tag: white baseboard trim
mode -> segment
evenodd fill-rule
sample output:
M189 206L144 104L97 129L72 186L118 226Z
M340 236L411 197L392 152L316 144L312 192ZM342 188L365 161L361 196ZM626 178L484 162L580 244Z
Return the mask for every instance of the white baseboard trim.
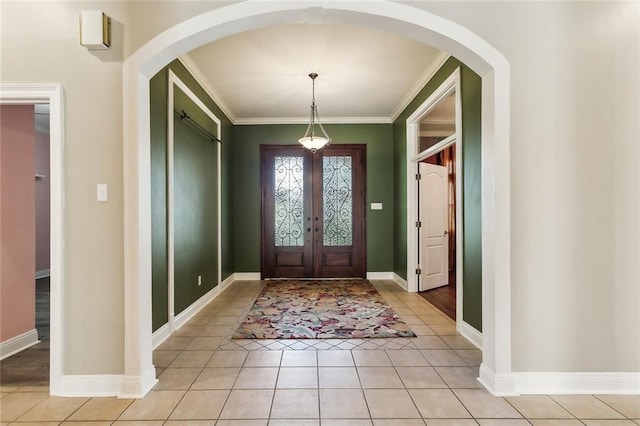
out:
M62 380L61 393L57 396L70 397L108 397L129 398L141 398L145 396L158 381L155 376L155 368L150 368L142 376L106 375L66 375L62 376Z
M245 278L246 275L254 276L253 273L243 273L241 278L237 278L239 274L235 273L229 276L218 285L203 296L179 314L175 316L172 320L166 323L152 334L152 346L154 350L167 339L172 333L180 328L192 318L221 293L236 281L254 279L252 278ZM257 273L258 277L259 280L259 273Z
M482 350L482 333L466 322L462 321L460 328L458 332L472 343L479 349Z
M235 278L233 278L233 281L247 281L260 280L261 276L260 272L241 272L239 273L235 273L231 275Z
M152 366L145 371L141 376L122 376L120 391L118 395L119 398L144 398L157 382L155 367Z
M36 271L35 276L36 280L37 279L48 277L50 276L50 269L46 269L44 270Z
M174 328L172 332L179 329L184 325L191 319L201 310L215 298L220 292L219 287L221 286L216 286L193 303L188 307L174 317Z
M394 272L367 272L366 275L366 279L371 280L394 280L393 273Z
M512 374L497 374L485 365L481 364L479 371L479 376L478 381L491 393L496 396L514 396L518 395Z
M36 329L31 330L26 332L2 342L0 342L0 361L26 349L40 342L38 339L38 333Z
M154 350L161 344L171 335L171 331L169 323L167 322L157 330L152 333L152 347Z
M408 284L406 280L395 273L392 273L392 277L393 281L406 291L408 292Z
M61 382L61 396L68 397L105 397L120 396L122 388L122 375L63 375Z
M222 292L228 288L233 282L237 280L235 275L237 274L233 273L223 280L218 287L220 288L219 292L221 293Z
M513 373L517 393L523 394L640 394L640 372L526 372Z

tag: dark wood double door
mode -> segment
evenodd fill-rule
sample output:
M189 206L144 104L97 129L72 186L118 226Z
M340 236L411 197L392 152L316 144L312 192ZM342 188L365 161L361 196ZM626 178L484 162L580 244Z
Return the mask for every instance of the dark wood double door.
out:
M314 278L365 277L365 145L331 145L313 154L302 147L263 145L261 149L262 209L262 249L261 272L262 278Z

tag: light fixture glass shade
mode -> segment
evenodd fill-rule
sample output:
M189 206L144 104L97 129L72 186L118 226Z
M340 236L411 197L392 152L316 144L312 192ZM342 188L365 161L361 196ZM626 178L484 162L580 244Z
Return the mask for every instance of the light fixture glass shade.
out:
M331 139L326 132L319 119L317 109L315 102L315 79L319 75L315 73L310 73L309 76L312 80L312 103L310 109L310 119L309 124L302 138L299 139L298 142L313 153L322 148L331 142ZM324 136L315 136L315 126L318 126L323 135Z
M298 142L308 149L314 152L322 148L329 143L329 139L324 137L314 136L310 136L306 137L300 138Z

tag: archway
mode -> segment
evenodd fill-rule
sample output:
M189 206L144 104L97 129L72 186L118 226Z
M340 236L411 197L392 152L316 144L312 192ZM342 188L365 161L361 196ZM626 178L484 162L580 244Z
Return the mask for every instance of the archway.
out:
M123 87L125 248L125 376L121 396L141 396L147 393L156 381L152 361L151 328L151 258L150 187L149 79L173 59L197 47L229 35L273 25L296 23L349 23L385 30L414 39L448 52L462 61L482 77L482 219L483 287L483 360L480 370L480 380L493 394L514 394L511 368L510 259L509 93L510 87L509 64L499 52L479 37L458 24L419 9L391 2L332 2L298 1L267 2L249 0L204 13L172 27L144 45L125 62Z

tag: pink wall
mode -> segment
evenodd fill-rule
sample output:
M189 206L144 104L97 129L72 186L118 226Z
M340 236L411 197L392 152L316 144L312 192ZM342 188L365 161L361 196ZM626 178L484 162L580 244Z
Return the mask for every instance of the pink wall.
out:
M35 328L35 195L34 110L33 106L13 105L0 105L0 271L0 343Z
M46 271L50 269L50 164L49 160L50 154L50 138L48 133L35 132L35 173L45 177L35 180L36 214L36 250L35 271Z

